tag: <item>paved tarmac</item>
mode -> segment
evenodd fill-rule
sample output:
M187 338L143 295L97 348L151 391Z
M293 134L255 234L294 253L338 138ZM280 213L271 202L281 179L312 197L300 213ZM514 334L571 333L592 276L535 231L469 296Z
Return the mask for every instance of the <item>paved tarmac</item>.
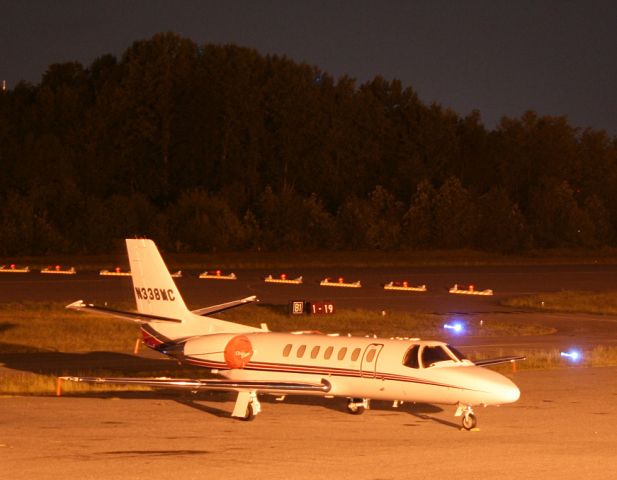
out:
M86 479L217 478L322 479L472 478L476 479L513 478L605 479L617 477L617 368L569 368L553 371L522 371L514 379L523 393L520 402L499 408L477 409L480 432L461 431L452 406L405 405L397 410L376 402L373 409L358 417L345 414L344 401L293 397L280 404L267 397L261 400L264 410L254 422L246 423L229 418L233 403L227 394L206 394L191 401L178 394L146 393L104 397L24 397L0 398L0 479ZM240 271L236 282L198 280L194 272L177 282L189 306L196 308L256 293L266 304L285 304L292 299L333 300L337 307L421 311L475 319L539 323L556 328L555 335L532 337L483 337L447 339L462 348L497 350L564 348L571 346L617 345L617 316L524 313L499 305L501 298L522 294L565 289L596 290L617 290L617 266L589 265L581 266L495 267L450 267L350 269L335 272L316 269L286 274L303 274L306 282L301 286L266 285L259 277L272 272ZM67 278L31 274L0 274L0 302L25 301L70 302L79 299L100 303L133 302L130 278L103 278L91 272ZM109 352L79 353L42 352L33 356L2 354L3 368L11 371L52 373L86 363L137 372L159 369L163 360ZM430 292L416 294L384 291L381 285L393 279L426 284ZM446 293L454 283L494 289L494 297L460 297ZM320 278L341 276L364 283L361 290L319 287Z
M238 281L204 280L197 277L198 272L185 272L184 277L176 280L181 293L190 307L194 308L255 294L265 304L286 304L291 300L333 300L338 307L389 310L408 310L435 313L481 313L508 312L512 310L499 304L503 298L531 293L565 290L580 290L597 291L617 289L617 265L588 265L432 267L400 268L361 268L329 269L317 268L285 272L290 279L302 274L305 282L301 285L278 285L265 283L262 278L268 274L279 275L280 271L236 270ZM94 272L83 272L71 277L47 275L32 272L27 274L0 273L0 302L27 301L64 302L68 303L80 299L90 302L134 302L130 277L102 277ZM383 283L407 280L410 285L425 284L429 290L425 293L383 291ZM455 284L465 287L472 283L477 290L492 289L496 295L488 297L452 295L446 291ZM328 277L337 278L341 276L347 281L362 280L362 289L319 287L319 280Z
M348 415L341 400L289 398L283 404L263 398L264 411L251 423L228 418L233 405L224 394L209 394L191 403L146 393L144 398L120 398L30 397L0 398L0 479L137 479L172 478L185 480L257 478L280 479L347 479L362 480L423 478L526 479L557 479L588 480L617 478L617 369L613 368L573 368L551 371L522 371L513 378L522 390L522 398L514 405L477 409L480 431L461 431L452 406L406 405L394 410L382 402L360 416Z

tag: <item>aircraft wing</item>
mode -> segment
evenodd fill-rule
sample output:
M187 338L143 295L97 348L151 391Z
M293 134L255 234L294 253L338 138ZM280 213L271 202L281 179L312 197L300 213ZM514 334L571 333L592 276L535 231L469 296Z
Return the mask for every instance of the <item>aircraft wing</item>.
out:
M159 316L141 313L117 310L92 304L87 304L80 300L66 306L66 308L76 310L83 310L95 312L128 320L140 323L150 323L155 321L164 322L181 323L180 319Z
M510 356L506 357L501 357L474 361L473 363L478 366L485 366L498 364L517 361L520 360L524 360L527 358L524 356Z
M245 298L228 302L221 304L202 308L197 310L193 310L192 313L199 315L205 316L206 315L218 313L223 311L250 303L259 301L255 295L254 295Z
M171 322L176 323L181 323L180 319L127 311L118 310L92 304L87 304L80 300L66 306L66 308L76 310L83 310L95 312L120 318L133 321L139 323L149 323L155 321ZM202 316L221 312L226 310L258 301L256 296L250 296L242 299L232 301L221 304L215 305L192 311L192 313Z
M297 382L243 381L233 381L222 379L176 379L164 377L152 378L108 377L86 377L64 376L59 378L63 380L88 383L103 384L114 384L137 385L159 388L171 388L193 390L246 391L254 391L267 393L272 392L296 393L313 392L322 392L327 393L331 388L331 384L324 378L321 384Z

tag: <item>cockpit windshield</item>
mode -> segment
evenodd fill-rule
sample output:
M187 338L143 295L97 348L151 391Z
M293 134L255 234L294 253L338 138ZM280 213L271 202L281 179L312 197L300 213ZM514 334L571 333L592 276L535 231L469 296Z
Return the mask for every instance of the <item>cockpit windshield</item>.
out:
M422 351L421 357L422 363L423 368L427 368L435 365L436 363L446 361L453 361L453 360L445 349L442 346L439 345L435 346L425 346Z
M457 349L451 345L447 345L447 347L457 359L461 361L466 359L467 357Z
M403 359L403 365L412 368L429 368L440 362L460 362L466 358L462 353L455 348L449 345L436 345L434 346L426 345L422 347L419 345L414 345L407 350Z

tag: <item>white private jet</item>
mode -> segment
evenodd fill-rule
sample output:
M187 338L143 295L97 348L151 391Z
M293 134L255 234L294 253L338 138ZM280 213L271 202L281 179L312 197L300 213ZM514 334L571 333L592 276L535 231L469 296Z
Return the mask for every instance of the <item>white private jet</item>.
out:
M95 383L129 384L182 389L234 391L238 393L232 417L249 420L261 411L258 394L288 395L293 394L348 398L348 412L358 414L369 408L370 399L393 401L395 406L403 402L415 402L458 405L455 416L462 416L462 426L468 430L477 426L472 407L504 404L517 401L520 393L516 385L503 375L479 366L518 360L524 357L509 357L473 363L450 345L437 341L334 336L311 333L279 333L205 316L257 300L251 297L193 311L188 310L154 242L147 239L126 239L137 308L137 312L119 311L78 301L67 306L71 309L93 311L134 321L141 324L144 343L151 348L185 363L209 369L224 378L209 379L62 377L67 380Z

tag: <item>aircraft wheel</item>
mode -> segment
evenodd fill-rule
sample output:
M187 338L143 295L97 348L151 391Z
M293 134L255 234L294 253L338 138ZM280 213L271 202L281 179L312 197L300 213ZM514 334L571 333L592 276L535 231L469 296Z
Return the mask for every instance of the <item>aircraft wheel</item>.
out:
M349 413L354 415L358 415L362 414L365 410L365 408L362 404L362 400L356 399L350 399L347 405L347 409Z
M467 430L470 430L476 427L477 423L477 419L474 413L468 413L463 416L462 423L463 427Z

